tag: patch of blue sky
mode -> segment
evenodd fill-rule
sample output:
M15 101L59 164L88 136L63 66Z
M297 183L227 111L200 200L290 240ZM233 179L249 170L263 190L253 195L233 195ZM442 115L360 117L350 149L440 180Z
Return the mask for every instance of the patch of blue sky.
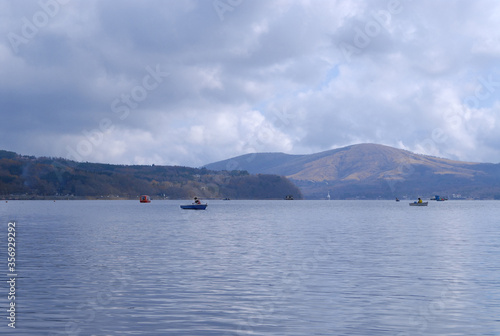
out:
M330 69L326 74L324 79L316 88L316 90L320 90L326 87L334 80L338 77L340 73L338 64L336 65Z
M253 109L264 113L268 112L270 105L274 105L281 102L285 102L291 98L289 97L295 97L301 93L306 93L312 91L320 91L327 87L330 83L338 77L340 73L338 64L331 68L326 73L322 81L312 88L309 86L298 89L292 92L283 92L279 93L272 98L258 103L253 106Z
M463 104L468 107L475 109L490 108L500 101L500 69L494 68L485 73L477 74L475 78L466 78L469 80L473 80L475 81L469 94L462 99Z

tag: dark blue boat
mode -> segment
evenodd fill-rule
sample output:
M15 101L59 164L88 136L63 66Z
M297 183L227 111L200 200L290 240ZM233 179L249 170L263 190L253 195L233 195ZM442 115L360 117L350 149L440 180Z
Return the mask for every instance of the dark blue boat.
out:
M207 206L207 204L192 204L188 205L181 205L180 207L183 209L200 210L205 210Z

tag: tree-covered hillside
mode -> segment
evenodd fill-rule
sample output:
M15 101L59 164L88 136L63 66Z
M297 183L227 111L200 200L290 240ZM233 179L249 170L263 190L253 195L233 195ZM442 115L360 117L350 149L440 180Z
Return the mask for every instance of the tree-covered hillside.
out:
M284 177L273 175L251 175L244 171L212 171L204 168L200 169L176 166L117 165L90 163L80 163L63 159L42 157L22 156L12 152L0 151L0 197L5 199L20 198L51 198L55 197L80 198L136 198L142 194L147 194L155 198L185 199L196 196L206 198L257 199L281 199L286 195L292 194L296 198L302 198L299 189Z
M253 153L210 164L205 167L216 170L226 167L236 167L255 173L277 174L286 176L299 188L306 199L325 199L329 194L332 199L381 199L428 197L439 195L451 198L500 199L500 164L465 162L418 154L404 150L376 144L359 144L308 155L289 155L281 153Z

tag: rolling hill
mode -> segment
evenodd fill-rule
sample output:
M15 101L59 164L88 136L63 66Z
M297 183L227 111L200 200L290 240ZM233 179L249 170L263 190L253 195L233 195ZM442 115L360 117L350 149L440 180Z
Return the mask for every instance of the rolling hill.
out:
M380 198L406 197L413 198L420 196L427 197L437 194L450 197L463 197L485 199L500 198L500 164L463 162L412 153L408 151L377 144L360 144L308 155L291 155L280 153L259 153L249 154L210 164L204 167L213 170L225 170L229 167L246 171L256 174L261 173L282 175L287 177L299 187L307 199L322 199L330 192L332 198L338 199L361 198L373 199Z
M212 171L202 167L202 169L176 166L140 165L115 165L73 161L57 158L25 156L12 152L0 150L0 199L73 199L77 198L106 199L120 198L137 199L142 194L148 194L154 199L166 198L173 199L184 199L196 196L203 198L262 199L281 199L291 194L298 199L302 197L299 189L287 179L281 176L269 174L252 175L245 171Z

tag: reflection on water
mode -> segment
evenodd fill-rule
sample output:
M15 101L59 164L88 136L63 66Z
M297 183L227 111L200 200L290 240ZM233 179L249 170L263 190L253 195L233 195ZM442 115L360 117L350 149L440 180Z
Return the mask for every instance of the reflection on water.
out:
M427 208L409 207L406 202L372 201L212 201L206 211L184 211L176 201L157 201L147 204L131 201L12 201L0 205L0 214L4 221L18 220L18 279L16 335L400 335L500 335L500 238L498 222L500 211L497 202L431 202ZM0 333L9 334L5 317L0 325ZM6 282L2 281L0 292L8 293ZM2 251L6 251L6 239L2 239ZM3 294L4 308L8 304Z

